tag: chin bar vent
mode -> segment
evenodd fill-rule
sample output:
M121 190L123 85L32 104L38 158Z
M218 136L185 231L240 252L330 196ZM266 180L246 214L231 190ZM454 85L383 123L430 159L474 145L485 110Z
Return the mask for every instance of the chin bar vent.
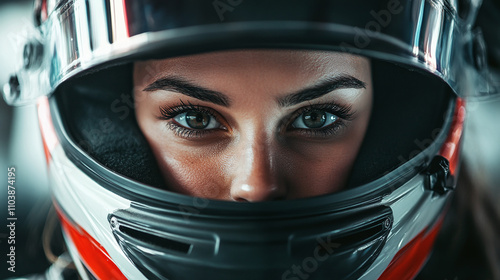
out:
M145 243L149 245L148 247L156 247L160 249L165 249L185 254L188 254L192 246L192 244L180 241L164 236L160 236L149 232L137 230L131 227L124 224L120 224L118 220L114 217L110 218L110 223L114 233L115 237L122 242L126 240L130 241L134 240L137 242L132 242L132 244L136 244L140 247L140 243Z

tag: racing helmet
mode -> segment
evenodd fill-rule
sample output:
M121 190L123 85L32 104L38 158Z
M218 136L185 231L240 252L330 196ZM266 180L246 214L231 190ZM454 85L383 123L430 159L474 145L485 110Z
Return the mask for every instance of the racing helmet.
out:
M54 204L61 222L66 245L82 279L411 279L419 272L429 255L454 191L458 169L466 99L487 96L498 92L498 82L488 69L484 40L479 30L473 28L480 1L418 0L283 1L203 0L162 1L156 0L36 0L35 5L35 28L22 49L22 63L3 90L5 100L14 106L36 102L51 184ZM169 58L209 52L236 49L292 49L343 52L370 58L374 85L373 109L367 131L345 188L335 193L300 199L243 203L194 197L170 191L133 114L132 71L134 61Z

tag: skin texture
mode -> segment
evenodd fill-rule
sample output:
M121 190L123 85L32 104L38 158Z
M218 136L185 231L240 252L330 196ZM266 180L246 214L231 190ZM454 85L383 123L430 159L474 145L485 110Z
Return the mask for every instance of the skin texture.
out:
M283 50L238 50L208 53L162 60L136 62L134 66L134 85L135 111L139 126L151 147L167 184L172 191L204 198L252 202L271 200L291 199L321 195L340 190L345 184L367 128L372 104L372 85L369 59L356 56L331 52ZM162 109L170 112L181 105L205 109L204 116L214 115L220 125L206 133L186 133L178 119L162 117ZM361 81L364 85L339 87L319 97L289 106L283 106L284 97L339 77L352 77ZM228 107L182 94L182 90L170 87L157 88L155 82L166 77L179 79L195 86L224 94ZM314 108L325 114L325 106L343 107L344 116L329 125L328 133L302 126L297 127L295 120ZM335 114L328 109L329 117Z

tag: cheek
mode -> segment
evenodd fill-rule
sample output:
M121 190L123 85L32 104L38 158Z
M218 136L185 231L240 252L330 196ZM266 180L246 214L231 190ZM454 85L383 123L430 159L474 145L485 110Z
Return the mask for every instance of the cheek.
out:
M175 143L167 144L168 140L164 141L152 141L155 143L150 143L165 181L169 190L193 196L215 199L228 199L230 194L229 183L223 171L225 164L223 160L215 156L207 156L204 152L194 148L180 146Z
M297 156L297 158L289 158L287 182L293 192L293 197L306 197L320 195L330 193L341 190L344 186L348 177L351 168L357 155L358 147L350 143L340 143L330 147L312 148L307 157Z

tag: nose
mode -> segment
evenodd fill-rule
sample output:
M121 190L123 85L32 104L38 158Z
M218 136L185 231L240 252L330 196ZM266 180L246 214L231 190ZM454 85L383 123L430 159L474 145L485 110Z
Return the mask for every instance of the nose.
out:
M279 175L276 169L276 163L273 154L276 153L269 142L264 140L260 141L254 137L241 143L236 148L241 152L235 153L236 157L233 176L230 193L231 197L234 201L245 202L254 202L286 199L287 191L286 187L280 183Z

